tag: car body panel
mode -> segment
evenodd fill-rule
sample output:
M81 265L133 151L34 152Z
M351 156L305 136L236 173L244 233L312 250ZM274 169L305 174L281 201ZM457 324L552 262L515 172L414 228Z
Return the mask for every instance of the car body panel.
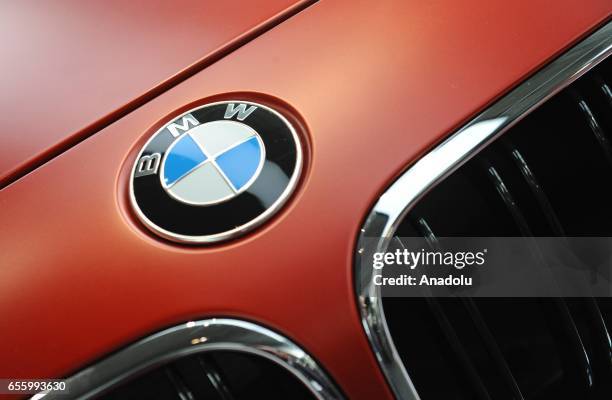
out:
M168 326L196 318L231 316L250 319L282 332L319 360L350 399L392 398L360 324L353 284L353 253L358 230L375 199L402 170L458 126L610 16L610 2L597 0L588 3L560 0L552 8L549 1L503 2L441 0L432 2L406 1L320 1L93 135L1 191L0 270L0 353L3 359L0 376L29 377L64 377L130 342ZM141 227L130 213L126 192L130 167L140 146L157 126L192 103L236 97L276 104L303 126L308 150L307 165L299 188L284 209L262 228L239 240L213 246L182 247L154 237Z
M0 121L4 134L0 136L0 186L12 180L63 149L77 142L182 78L281 20L283 16L309 2L295 0L269 0L261 2L222 2L209 0L151 1L113 1L86 2L71 0L45 2L27 0L0 3L0 35L4 38L2 46L2 72L0 82L4 95L0 97Z

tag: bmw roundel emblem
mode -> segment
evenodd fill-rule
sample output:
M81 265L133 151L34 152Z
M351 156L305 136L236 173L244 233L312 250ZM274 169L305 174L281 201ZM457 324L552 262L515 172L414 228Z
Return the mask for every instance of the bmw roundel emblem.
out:
M282 206L295 187L301 170L302 154L298 136L289 121L279 113L264 105L243 101L224 101L199 106L168 122L149 139L137 156L130 178L130 199L138 217L149 229L170 240L191 243L209 243L233 238L261 224Z

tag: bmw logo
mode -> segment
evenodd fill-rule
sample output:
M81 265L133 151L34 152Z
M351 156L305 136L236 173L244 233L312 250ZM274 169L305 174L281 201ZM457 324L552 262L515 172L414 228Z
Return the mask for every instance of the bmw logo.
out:
M137 156L130 178L130 201L137 215L143 224L158 235L174 241L190 243L211 243L236 237L258 226L280 209L296 186L302 163L302 154L299 139L292 125L278 112L264 105L242 101L224 101L199 106L168 122L149 139Z

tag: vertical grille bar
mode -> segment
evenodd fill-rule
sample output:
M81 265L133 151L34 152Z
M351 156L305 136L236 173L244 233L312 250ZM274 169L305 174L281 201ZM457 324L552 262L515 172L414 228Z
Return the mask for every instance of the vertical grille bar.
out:
M578 97L578 106L582 113L601 148L608 163L612 166L612 147L607 137L604 133L598 121L595 117L591 109L583 98Z
M472 299L463 299L463 302L483 341L486 347L494 361L503 378L508 386L512 391L513 397L520 400L525 399L512 372L507 362L494 337L477 307Z
M207 378L218 394L222 400L233 400L234 398L225 382L222 373L219 368L214 361L208 357L200 356L198 359L200 365Z
M608 104L612 109L612 91L608 85L604 82L602 82L601 87L601 89L608 102Z
M163 370L174 387L180 400L195 400L194 396L179 375L173 371L169 366Z
M452 325L446 316L439 302L434 298L428 297L427 300L428 305L455 354L465 369L467 375L479 398L488 400L492 399L469 356Z
M565 236L565 233L557 215L552 207L548 198L544 192L539 182L521 153L515 147L511 146L511 155L526 182L545 216L554 234L558 236Z
M566 342L569 346L568 356L566 356L569 360L569 366L573 364L578 364L580 373L578 376L579 380L578 385L588 388L593 387L593 373L590 360L573 318L564 300L555 298L553 302L556 309L556 314L561 324L564 339L560 347L563 355L564 349L563 342ZM569 367L568 371L572 371Z
M597 301L592 298L585 299L588 314L594 328L595 346L597 353L601 355L602 365L601 375L606 377L608 380L612 370L612 341L601 311Z

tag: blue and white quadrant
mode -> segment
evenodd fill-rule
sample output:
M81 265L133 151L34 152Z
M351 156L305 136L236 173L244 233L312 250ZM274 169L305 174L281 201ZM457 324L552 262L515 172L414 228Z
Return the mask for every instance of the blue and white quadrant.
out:
M179 137L168 149L162 163L160 177L163 188L174 198L185 203L199 205L210 205L229 200L247 189L260 173L265 159L265 148L261 139L255 130L245 124L235 121L221 120L198 125Z

